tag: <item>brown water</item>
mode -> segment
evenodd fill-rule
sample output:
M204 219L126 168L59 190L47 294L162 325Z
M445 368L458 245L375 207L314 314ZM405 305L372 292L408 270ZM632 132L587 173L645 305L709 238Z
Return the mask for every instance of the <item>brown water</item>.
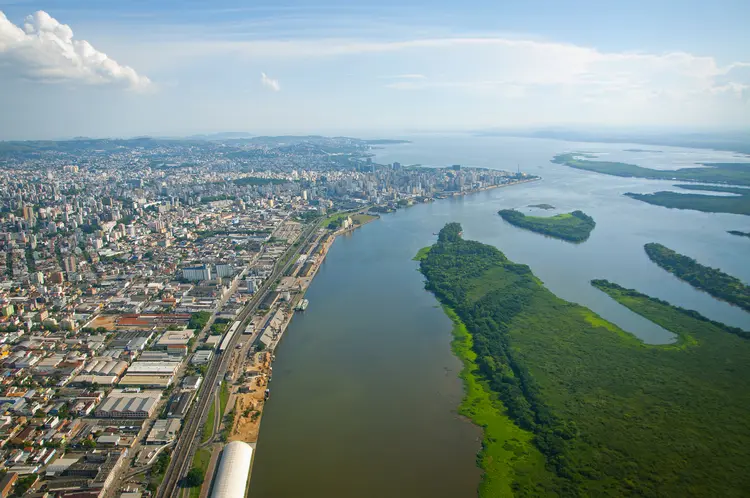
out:
M630 160L621 151L633 145L584 144L508 139L434 140L380 150L377 159L438 165L459 163L503 169L521 163L522 169L545 177L542 181L414 207L388 215L335 242L306 296L311 301L307 312L294 318L277 352L270 398L263 418L250 487L250 498L328 498L373 497L450 498L475 496L481 473L474 464L480 436L479 430L455 414L463 392L458 376L460 365L449 349L451 324L432 295L423 290L423 280L412 258L418 249L434 242L434 234L449 220L463 223L465 237L495 245L516 262L528 264L552 291L562 298L582 304L652 344L672 341L671 333L631 312L588 284L592 278L606 278L739 327L750 329L750 314L693 289L650 262L642 249L645 242L658 242L750 282L750 267L746 263L750 240L726 234L726 230L749 230L748 217L672 210L646 204L621 195L627 191L646 192L671 188L671 183L603 176L548 163L553 154L569 150L608 151L618 160ZM508 225L495 213L501 208L517 208L533 213L528 204L550 203L558 208L543 215L582 209L598 222L588 242L576 245L548 238ZM648 156L665 164L636 163L654 167L690 164L690 150L662 148L666 152ZM706 161L730 159L701 150L694 156Z

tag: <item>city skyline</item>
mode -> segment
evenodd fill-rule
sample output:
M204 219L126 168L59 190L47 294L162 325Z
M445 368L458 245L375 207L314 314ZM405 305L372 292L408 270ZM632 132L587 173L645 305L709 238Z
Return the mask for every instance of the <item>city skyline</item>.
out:
M7 118L0 124L0 139L48 139L88 136L186 135L227 131L258 133L333 133L366 134L474 130L499 127L592 126L663 128L740 129L750 124L750 40L741 23L750 13L742 2L725 1L711 7L698 2L616 3L604 9L584 0L554 6L539 2L517 6L497 6L485 1L459 8L444 2L400 6L390 2L352 7L341 2L260 4L249 7L232 2L174 4L170 1L100 5L85 0L73 2L0 2L0 102Z

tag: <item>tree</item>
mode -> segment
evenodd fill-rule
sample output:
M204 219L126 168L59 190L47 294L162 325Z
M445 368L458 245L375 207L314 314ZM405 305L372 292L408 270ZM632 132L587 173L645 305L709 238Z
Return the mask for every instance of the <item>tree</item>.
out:
M202 485L204 481L204 474L202 470L196 467L192 467L188 473L185 479L185 483L187 487L196 487Z

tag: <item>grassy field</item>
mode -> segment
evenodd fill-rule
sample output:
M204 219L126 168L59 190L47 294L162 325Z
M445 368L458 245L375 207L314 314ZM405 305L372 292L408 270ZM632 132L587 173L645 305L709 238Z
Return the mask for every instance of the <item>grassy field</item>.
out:
M498 211L499 215L507 222L515 226L556 238L573 242L582 242L588 239L596 224L592 218L580 211L575 211L571 213L566 213L548 217L529 216L515 210L509 209Z
M429 252L431 248L432 247L427 247L421 248L417 253L413 259L415 261L420 261L426 257Z
M486 476L479 494L490 497L495 480L509 480L514 496L707 496L742 497L750 487L750 475L745 471L750 457L749 385L737 380L750 378L750 344L744 332L706 319L698 314L601 281L595 285L632 310L677 335L678 342L660 347L646 344L582 306L561 300L544 287L527 266L515 264L494 247L459 238L460 225L446 226L420 266L427 279L427 288L457 314L472 338L473 364L468 371L503 406L484 404L481 412L505 415L528 434L553 476L538 475L528 480L510 462L496 467L481 459Z
M332 223L337 223L342 220L349 216L352 218L352 222L356 225L358 224L361 225L373 220L377 218L376 216L365 214L359 213L360 209L356 211L350 211L339 213L334 214L327 218L322 222L322 226L325 227Z
M222 381L219 395L220 403L220 412L219 416L223 416L225 412L229 397L230 393L229 386L226 381Z
M203 478L207 481L211 479L212 476L206 475L210 461L211 455L211 450L207 448L198 448L193 458L191 468L197 468L201 470L205 477ZM190 488L190 498L200 498L201 486Z
M682 193L667 191L662 191L650 194L625 193L630 197L651 204L671 208L693 210L705 212L750 215L750 189L744 188L695 185L674 185L677 187L688 190L694 190L719 192L737 194L733 196L719 196L715 195Z
M203 429L201 442L206 442L212 437L213 433L214 425L216 414L215 403L212 401ZM206 395L210 395L207 392Z
M742 281L717 269L702 265L692 258L678 253L660 244L654 243L645 244L645 250L649 258L660 267L680 279L718 299L728 302L750 312L750 286L745 285Z
M551 162L565 165L570 167L614 176L669 180L721 183L750 186L750 165L741 163L707 163L703 167L685 168L674 170L657 170L626 163L602 161L586 159L592 157L577 153L568 153L555 156Z

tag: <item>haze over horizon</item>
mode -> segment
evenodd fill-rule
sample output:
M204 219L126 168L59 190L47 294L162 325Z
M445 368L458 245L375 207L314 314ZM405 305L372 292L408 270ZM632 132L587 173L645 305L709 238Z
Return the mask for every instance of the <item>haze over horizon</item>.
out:
M750 3L728 0L707 4L699 1L613 2L605 8L590 0L555 3L535 1L500 6L490 0L457 5L446 1L401 3L390 0L353 6L340 0L313 3L297 0L256 2L251 7L231 0L180 2L173 1L106 3L91 0L47 1L0 0L0 102L5 120L0 121L0 140L93 136L184 135L230 131L270 134L314 133L359 134L561 126L629 128L738 129L750 128L750 34L746 28Z

